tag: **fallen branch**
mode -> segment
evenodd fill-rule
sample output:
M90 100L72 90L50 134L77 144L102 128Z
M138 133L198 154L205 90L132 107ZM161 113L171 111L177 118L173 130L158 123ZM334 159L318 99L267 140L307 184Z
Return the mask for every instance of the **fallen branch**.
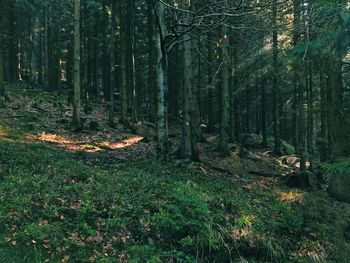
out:
M252 170L247 172L249 173L249 174L261 176L266 177L275 177L278 175L276 174L264 171L260 171Z

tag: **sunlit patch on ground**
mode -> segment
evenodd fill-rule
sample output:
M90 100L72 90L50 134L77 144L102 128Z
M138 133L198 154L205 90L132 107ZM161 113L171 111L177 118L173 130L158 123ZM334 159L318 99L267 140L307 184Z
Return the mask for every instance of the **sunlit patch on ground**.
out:
M254 216L250 215L243 215L243 216L235 220L235 224L234 228L231 229L230 234L231 238L236 241L247 238L252 235L252 225L254 220Z
M304 199L304 194L300 192L290 191L288 192L280 192L278 196L278 200L284 202L294 202L303 203Z
M298 156L292 155L283 156L277 159L277 161L281 167L288 169L288 168L293 167L297 169L300 169L300 159ZM310 167L310 163L311 162L307 161L304 163L306 164L306 168L308 168Z
M299 242L300 250L292 254L297 258L309 258L314 262L327 262L327 254L324 247L319 243L321 242L315 241L305 240L305 242Z
M238 241L242 239L248 238L252 233L252 228L250 227L238 228L235 227L230 231L230 235L233 240Z
M113 150L114 149L118 149L127 147L131 146L136 143L141 142L139 141L143 140L143 137L135 136L136 137L131 137L121 141L122 142L116 142L104 141L100 143L99 144L100 147L108 148Z
M8 136L9 135L7 129L3 128L5 127L0 126L0 138L3 138Z
M44 132L39 135L39 138L41 141L50 142L64 144L66 144L79 143L76 141L69 140L63 136L60 135L47 133Z
M99 152L107 149L112 150L124 148L129 147L141 141L143 137L136 136L125 139L119 142L106 141L98 142L90 142L86 140L82 140L72 139L61 135L43 132L36 138L41 141L54 143L61 147L65 148L72 151L80 151L92 153Z

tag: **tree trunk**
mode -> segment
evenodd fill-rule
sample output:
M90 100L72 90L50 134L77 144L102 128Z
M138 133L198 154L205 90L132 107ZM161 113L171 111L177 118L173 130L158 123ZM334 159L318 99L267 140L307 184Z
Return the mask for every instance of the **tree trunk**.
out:
M75 0L74 23L74 92L73 115L73 126L75 130L81 130L82 127L80 115L81 102L80 93L81 89L80 84L81 86L80 73L80 45L81 47L80 38L80 0Z
M105 101L110 99L110 90L111 86L110 79L110 64L111 66L110 59L110 54L108 48L109 44L108 39L108 35L111 33L108 31L109 25L109 16L108 12L109 8L108 7L109 1L105 0L102 0L102 26L103 30L102 43L102 74L103 92ZM123 3L127 1L122 1Z
M299 83L298 96L298 103L299 101L298 110L298 117L299 121L298 126L299 130L298 135L299 140L298 152L300 156L300 171L303 171L302 172L306 170L306 141L305 126L305 122L304 101L304 94L305 90L303 85L300 81Z
M127 31L126 22L126 14L125 14L127 7L127 2L125 1L121 1L120 10L120 30L121 52L121 57L120 55L121 63L121 84L120 93L121 109L121 113L120 122L124 125L128 125L127 110L128 112L128 87L127 64L127 34L126 29Z
M332 68L329 68L327 72L328 77L327 84L327 89L329 93L328 100L328 116L330 137L332 141L331 148L331 154L333 159L350 155L350 119L344 112L343 93L342 66L341 61L335 61L332 66Z
M230 132L230 86L229 88L230 80L230 76L229 53L229 45L230 47L229 37L227 33L228 31L226 27L227 26L223 26L222 52L222 70L221 75L222 73L221 97L221 106L220 131L220 151L225 155L229 154L230 150L228 144Z
M212 68L216 67L215 66L215 62L216 60L214 52L213 33L209 32L208 31L207 40L207 44L208 42L207 48L208 56L207 54L208 60L212 64L208 66L208 72L207 70L208 80L208 91L207 102L208 108L207 112L208 124L208 132L213 132L215 129L215 112L214 105L215 81Z
M137 110L138 104L137 98L138 94L136 84L136 77L135 52L136 48L135 35L135 1L127 1L127 19L126 17L127 23L127 55L128 53L127 65L128 87L130 92L129 96L131 108L131 118L133 123L137 123Z
M273 72L272 76L273 102L273 121L274 143L274 152L277 156L281 154L281 149L280 128L279 99L279 92L278 81L278 67L277 63L278 55L278 45L277 22L277 7L276 0L274 0L273 5L272 15L273 33L272 37L273 39Z
M308 83L309 81L308 88L308 146L309 160L310 166L309 164L309 169L312 170L314 165L314 104L313 106L314 100L314 93L313 82L311 65L308 72Z
M266 105L266 77L263 77L260 84L261 88L261 123L262 137L262 141L261 145L266 148L267 148L267 130Z
M292 115L293 123L293 144L297 153L299 153L299 142L298 133L299 129L298 125L299 123L298 118L298 109L299 105L298 96L298 73L297 62L293 62L293 100L292 111L293 117ZM293 3L293 12L294 16L293 23L293 46L296 46L299 40L300 36L300 0L294 0Z
M112 4L111 25L111 31L110 52L110 61L111 65L110 66L111 70L110 75L111 80L110 81L111 85L110 92L110 97L109 101L110 105L109 114L109 126L114 127L115 127L114 117L115 107L115 99L114 95L117 81L116 80L115 56L116 48L116 38L117 16L117 0L113 0Z
M321 113L320 122L321 122L320 127L320 157L320 161L323 162L327 161L329 157L328 154L328 142L327 137L328 131L327 133L328 128L327 119L327 100L326 83L325 76L323 72L320 72L320 100L321 98L320 104L321 110L320 115Z
M157 117L157 155L159 159L164 161L168 159L169 152L168 133L167 106L167 93L168 89L167 84L167 53L164 41L165 39L165 8L163 3L157 2L155 6L156 22L158 28L156 37L157 63Z
M149 112L149 121L154 122L156 119L156 75L155 54L155 41L154 34L155 36L154 23L154 15L153 11L152 0L147 0L147 6L148 28L148 90Z
M189 34L184 34L183 41L183 45L184 53L183 51L184 66L183 70L184 82L183 89L184 87L183 106L183 121L182 138L181 157L187 159L196 161L199 160L198 148L197 144L196 123L194 113L196 109L194 103L194 76L192 47L193 43ZM188 12L184 21L185 25L190 23L190 15ZM192 9L189 1L188 10Z
M4 15L4 8L0 8L0 107L3 107L4 101L4 88L5 90L4 83L4 63L5 65L4 56L4 42L5 44L4 37L4 30L5 26ZM3 3L1 3L1 6L3 6Z
M43 85L45 90L48 90L49 88L49 31L49 14L48 7L45 7L44 14L44 42L43 61L43 66L44 64L43 71Z

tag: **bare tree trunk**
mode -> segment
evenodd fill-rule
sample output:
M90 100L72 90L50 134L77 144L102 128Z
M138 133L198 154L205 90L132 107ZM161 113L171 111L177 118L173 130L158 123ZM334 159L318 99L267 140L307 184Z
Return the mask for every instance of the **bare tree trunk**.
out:
M157 25L158 29L156 38L157 56L157 154L159 159L164 160L168 159L169 152L168 131L167 108L167 94L168 90L167 83L167 54L165 44L164 42L165 38L165 8L163 3L157 1L155 6L155 10Z
M225 155L229 154L229 148L228 144L230 132L230 86L229 88L230 80L229 82L230 76L229 53L229 48L230 44L227 27L223 25L222 54L222 73L221 71L222 76L221 97L221 106L220 131L220 151Z
M298 117L299 119L298 112L299 103L298 98L298 81L299 83L298 77L299 79L298 72L297 64L298 63L294 62L293 67L293 103L292 107L293 113L292 111L293 117L292 115L293 121L293 144L297 153L299 153L299 141L298 134L299 128L298 126L299 124ZM293 24L293 45L296 46L299 40L300 36L300 0L294 0L293 3L293 11L294 15Z
M112 5L111 26L111 31L110 52L110 61L111 65L110 66L111 70L110 75L111 80L110 81L111 85L110 92L110 99L109 120L109 124L111 127L115 127L114 119L115 105L115 100L114 95L117 81L116 80L115 58L116 40L116 28L117 18L116 20L117 12L117 0L113 0Z
M322 162L327 161L329 157L328 154L328 143L327 136L328 132L327 113L327 102L326 83L325 76L323 72L320 72L320 94L321 102L320 100L321 114L320 112L321 116L320 122L321 120L320 129L321 129L320 134L320 161Z
M136 48L135 33L135 1L128 1L128 35L127 33L128 39L128 50L129 54L128 61L128 69L129 89L131 92L131 100L130 104L132 107L131 112L131 116L132 122L136 123L138 118L137 116L138 100L138 93L136 83L136 64L135 59L136 61L135 52Z
M183 70L184 82L183 89L184 87L183 106L184 106L183 119L182 141L181 154L182 158L184 158L197 161L199 158L197 142L196 123L194 113L196 109L194 103L194 80L193 57L192 51L193 45L190 34L185 34L183 38L183 45L184 53L183 51L184 66ZM185 25L190 23L190 15L188 12L184 21ZM190 1L186 6L189 10L193 8L192 7Z
M314 96L313 84L312 71L311 66L310 66L308 74L308 80L309 84L308 85L308 146L309 160L310 164L309 169L312 170L314 165L314 104L313 106Z
M120 122L124 125L128 125L128 119L127 115L128 107L128 87L127 64L127 34L126 29L127 31L126 20L126 14L125 14L127 7L127 2L125 1L121 1L120 12L120 30L121 52L121 84L120 93L121 109L121 113Z
M147 0L147 6L148 28L148 88L149 114L149 121L154 122L156 118L156 80L155 82L156 76L155 53L155 43L154 45L155 40L154 35L155 35L154 24L154 15L153 11L152 0Z
M4 12L4 8L2 7L0 9L0 107L3 107L4 101L4 89L5 91L4 82L4 63L5 65L4 56L4 31L5 25ZM1 3L1 7L2 5L3 7L3 3Z
M266 78L267 77L263 76L260 86L261 86L261 121L262 137L262 141L261 145L266 148L268 146L267 143L267 127L266 108Z
M277 7L276 0L274 0L272 10L272 14L273 36L272 34L273 42L273 74L272 78L273 100L273 121L274 143L274 152L277 156L281 154L281 149L280 128L279 99L279 89L277 80L278 74L278 67L277 63L278 55L278 45L277 22Z
M328 102L328 108L329 134L331 141L331 155L333 159L350 155L350 120L348 116L344 113L344 99L343 90L342 67L342 63L339 59L333 63L332 68L329 68L327 72L328 77L327 84L328 82L327 89L329 94L327 102Z
M300 157L300 171L303 171L302 172L306 170L306 141L305 126L305 122L304 101L304 94L305 90L302 83L300 81L298 87L298 104L299 102L298 109L298 118L299 122L298 124L299 132L298 136L299 140L298 150Z
M109 45L108 40L108 36L110 33L108 29L109 29L109 13L108 15L109 10L108 6L109 2L108 0L102 0L102 28L103 32L102 41L102 78L104 99L109 101L110 97L110 90L111 86L110 79L110 55L108 51L108 47ZM122 1L120 2L126 3L126 1Z
M215 110L214 104L215 82L215 77L212 68L214 68L214 66L216 59L215 60L213 37L211 32L208 32L207 39L208 44L207 47L208 56L207 54L208 62L209 60L212 64L208 66L208 72L207 70L208 80L208 91L207 102L208 108L207 112L208 124L208 132L213 132L215 129Z
M44 14L44 40L43 63L43 83L44 89L48 90L49 88L49 38L49 20L48 7L45 7Z
M80 71L80 44L81 46L80 39L80 0L75 0L74 24L74 92L73 115L73 126L75 130L81 130L82 127L81 122L80 112L81 108L81 86Z

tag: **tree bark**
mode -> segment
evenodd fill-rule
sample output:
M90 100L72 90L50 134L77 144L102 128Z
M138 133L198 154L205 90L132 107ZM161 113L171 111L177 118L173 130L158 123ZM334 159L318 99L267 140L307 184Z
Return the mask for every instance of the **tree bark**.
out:
M156 57L155 50L155 41L154 16L153 9L152 0L147 0L147 14L148 22L147 20L148 26L148 90L149 112L149 121L154 122L156 119L156 72L155 55Z
M327 137L328 132L327 115L327 98L326 85L325 74L322 72L320 72L320 104L321 110L320 115L321 113L320 120L321 124L320 125L320 155L320 161L323 162L327 161L329 157L328 154L328 141Z
M277 66L278 60L278 44L277 21L277 5L276 0L274 0L272 10L272 16L273 32L272 36L273 40L273 72L272 76L273 102L273 121L274 143L274 152L277 156L281 154L281 148L280 129L280 125L279 102L280 104L278 81L278 64Z
M80 38L80 0L75 0L74 23L74 93L73 116L73 128L76 130L80 130L82 127L80 114L81 106L81 92L80 65L80 45L81 47Z
M184 106L183 115L182 142L181 153L181 157L187 159L197 161L199 160L199 156L197 142L196 125L195 114L196 108L194 104L195 101L194 96L194 80L193 57L192 51L193 45L190 34L184 34L183 39L183 47L184 51L183 54L184 66L183 71L184 80L183 89L184 87L183 95L183 108ZM191 18L188 12L184 20L184 24L191 24ZM186 7L189 10L193 9L189 1Z
M120 122L124 125L128 125L128 90L127 61L127 25L126 16L127 2L125 1L121 1L120 10L120 30L121 52L121 57L120 55L121 63L121 84L120 93L121 111Z
M268 146L267 143L267 127L266 108L266 77L263 77L261 81L260 88L261 86L261 123L262 137L262 141L261 145L266 148Z
M225 155L229 154L230 150L228 144L230 132L230 86L229 88L230 80L230 76L229 53L229 45L230 45L227 27L223 25L222 53L222 68L221 75L222 73L221 96L221 106L220 131L220 151Z
M157 1L155 7L156 21L158 29L156 37L157 63L157 155L159 159L164 161L168 160L169 151L168 132L167 107L167 94L168 90L167 83L167 53L164 41L166 32L165 27L165 8L163 3Z

